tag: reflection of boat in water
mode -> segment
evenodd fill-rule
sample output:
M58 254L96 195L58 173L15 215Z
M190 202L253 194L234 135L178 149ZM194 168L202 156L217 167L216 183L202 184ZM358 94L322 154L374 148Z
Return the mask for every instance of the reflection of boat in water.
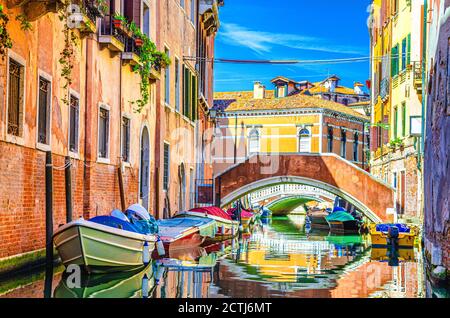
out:
M81 274L81 287L73 287L73 278L68 274L63 275L58 285L55 289L53 297L56 298L144 298L150 296L154 287L153 273L151 263L144 269L126 272L103 274Z
M312 229L329 229L330 227L326 219L329 213L327 211L322 209L318 210L313 209L309 209L307 213L307 219L310 224Z
M399 262L414 261L415 261L415 254L414 249L401 249L379 248L373 248L372 247L370 259L376 261L388 261L394 259L392 258L397 258Z

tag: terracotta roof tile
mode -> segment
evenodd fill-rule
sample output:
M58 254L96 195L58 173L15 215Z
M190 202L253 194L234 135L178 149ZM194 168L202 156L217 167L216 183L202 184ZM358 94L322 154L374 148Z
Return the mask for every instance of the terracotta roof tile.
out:
M370 120L370 118L361 114L350 108L338 103L331 101L321 99L323 98L298 94L291 96L279 98L267 97L264 99L253 99L253 92L228 92L224 93L215 93L214 108L220 108L226 111L257 110L273 110L311 108L322 108L342 113L366 120Z

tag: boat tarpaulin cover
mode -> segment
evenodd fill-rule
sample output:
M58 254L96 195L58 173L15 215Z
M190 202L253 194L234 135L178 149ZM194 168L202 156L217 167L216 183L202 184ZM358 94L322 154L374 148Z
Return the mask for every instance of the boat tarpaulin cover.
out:
M401 233L408 233L410 232L410 228L405 224L395 223L397 224L377 224L376 227L376 231L383 232L388 232L390 226L391 227L397 227Z
M176 237L182 236L182 233L187 231L194 227L197 227L201 236L215 237L217 230L217 226L215 221L210 219L205 218L193 217L187 217L183 218L178 218L158 220L157 222L159 227L159 234L160 236L177 238Z
M195 208L188 211L195 212L204 213L210 215L215 216L228 220L232 220L230 216L224 211L220 208L213 206L209 206L211 207L203 207Z
M325 217L328 222L333 221L345 222L346 221L352 221L356 219L349 213L344 211L337 211L335 212L334 212Z
M253 217L254 214L248 210L242 209L241 213L241 217L244 218L249 218ZM234 215L236 208L229 208L226 213L231 216Z

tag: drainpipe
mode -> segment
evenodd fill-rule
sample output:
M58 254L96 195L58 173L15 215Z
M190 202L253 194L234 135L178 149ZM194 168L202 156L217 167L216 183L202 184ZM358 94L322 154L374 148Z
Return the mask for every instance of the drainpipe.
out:
M84 155L83 178L83 188L84 186L83 192L86 193L87 181L86 179L87 175L87 169L88 164L87 156L88 144L87 146L88 134L88 125L89 117L91 110L90 106L88 111L89 100L88 95L88 89L90 86L90 56L92 40L91 36L86 38L85 59L85 92L84 115ZM90 211L91 209L89 201L91 201L88 194L88 207L87 211ZM83 213L83 217L89 217L89 215L86 216L84 211ZM90 135L88 140L91 140ZM91 157L91 154L89 149L89 153Z
M426 74L427 56L426 52L427 46L427 30L428 18L427 20L428 12L428 0L424 0L424 5L423 31L422 56L422 106L421 119L422 123L421 130L421 139L419 143L418 142L419 147L418 152L418 161L417 165L419 170L422 170L421 163L422 151L424 151L425 141L425 124L426 118L425 114L426 110L426 98L427 94L425 93L426 85Z

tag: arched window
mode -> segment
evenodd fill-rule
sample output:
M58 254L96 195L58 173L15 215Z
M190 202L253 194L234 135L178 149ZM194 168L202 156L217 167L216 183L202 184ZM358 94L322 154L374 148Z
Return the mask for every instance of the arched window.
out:
M356 163L358 160L358 148L359 140L358 142L359 135L356 131L354 135L353 152L353 159Z
M258 153L260 150L260 134L257 129L252 129L249 134L248 137L248 150L249 154Z
M311 134L309 130L305 128L302 129L298 131L298 151L301 152L311 152Z
M334 140L333 133L333 127L329 126L328 128L327 141L328 141L327 150L330 153L334 152L333 151L333 138Z
M184 165L182 162L181 165L179 167L179 182L180 186L179 199L179 211L183 211L185 210L186 194L186 175Z

